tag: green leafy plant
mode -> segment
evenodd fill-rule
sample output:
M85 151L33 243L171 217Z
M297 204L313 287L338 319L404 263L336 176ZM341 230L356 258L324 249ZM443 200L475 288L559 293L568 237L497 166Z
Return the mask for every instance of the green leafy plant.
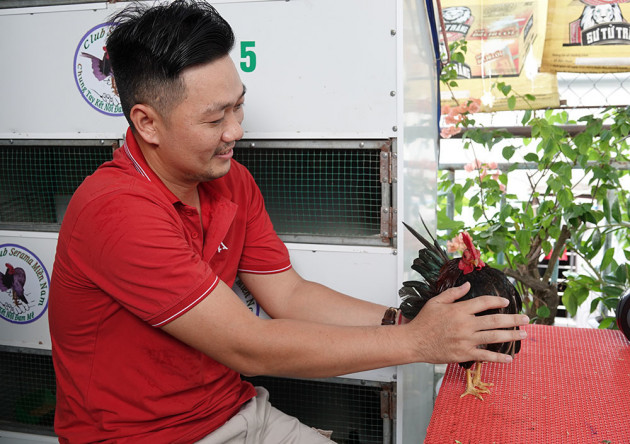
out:
M630 192L621 184L628 173L630 151L627 140L630 129L630 107L610 107L575 120L563 109L535 110L531 107L522 113L521 125L531 130L531 137L520 139L505 130L484 128L475 122L475 113L465 106L473 103L469 99L468 103L442 109L453 129L441 132L445 138L461 132L463 148L474 150L479 148L496 153L501 159L499 163L484 163L477 159L468 168L472 174L461 183L455 183L450 172L442 171L439 178L438 227L444 238L452 237L451 232L468 229L490 265L500 268L515 281L523 296L527 314L538 323L553 325L559 304L563 302L571 316L590 298L590 311L600 310L604 314L599 328L615 327L614 312L620 297L630 286L629 246L630 222ZM567 250L577 256L580 266L577 271L566 275L567 281L561 302L556 277L558 261ZM532 104L536 98L530 95L518 95L507 82L499 81L493 87L507 99L508 106L513 110L517 102ZM528 190L519 189L519 195L507 192L510 177L524 162L528 168L525 172ZM442 72L441 83L449 87L457 86L455 69L448 67ZM451 45L452 60L461 60L466 44ZM543 256L549 260L546 270L541 273L539 267ZM577 193L578 187L588 192ZM569 128L581 128L576 133ZM462 220L469 214L467 223Z

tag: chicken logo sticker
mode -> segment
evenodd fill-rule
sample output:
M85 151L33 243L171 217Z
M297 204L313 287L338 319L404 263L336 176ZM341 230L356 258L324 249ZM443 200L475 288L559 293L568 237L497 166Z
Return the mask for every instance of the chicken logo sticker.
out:
M113 28L108 22L90 29L81 39L74 56L74 71L76 84L85 101L96 110L106 115L117 116L123 115L120 99L116 87L108 55L106 49L106 41Z
M48 272L37 256L29 250L18 245L10 244L2 244L0 248L0 271L0 293L0 318L13 323L25 324L37 320L47 310L50 281Z

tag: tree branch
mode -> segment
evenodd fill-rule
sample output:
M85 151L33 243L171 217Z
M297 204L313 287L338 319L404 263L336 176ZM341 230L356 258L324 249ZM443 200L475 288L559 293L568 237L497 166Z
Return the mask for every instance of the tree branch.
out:
M507 268L503 270L506 275L513 278L522 283L526 286L535 291L545 291L543 292L553 291L553 289L550 285L543 282L539 279L528 275L524 275L512 269Z
M530 247L530 251L528 252L527 256L528 265L533 263L537 269L542 248L542 239L539 232L534 238L531 243Z
M563 225L560 234L557 239L548 261L548 265L546 270L541 280L543 283L548 284L551 278L554 269L559 257L564 251L565 245L571 234L570 230L568 229L567 225Z

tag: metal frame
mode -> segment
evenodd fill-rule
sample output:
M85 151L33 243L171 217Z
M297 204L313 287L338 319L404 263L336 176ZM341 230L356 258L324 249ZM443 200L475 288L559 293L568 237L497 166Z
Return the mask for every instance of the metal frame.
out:
M73 4L96 3L107 3L107 0L5 0L0 3L0 9L19 8L31 7L54 6Z
M0 352L9 352L29 354L38 355L52 356L52 349L40 349L28 347L9 346L0 344Z
M108 145L112 146L112 151L122 145L123 141L119 139L21 139L17 138L15 139L0 139L0 146L20 146L26 148L30 147L51 146L104 146Z

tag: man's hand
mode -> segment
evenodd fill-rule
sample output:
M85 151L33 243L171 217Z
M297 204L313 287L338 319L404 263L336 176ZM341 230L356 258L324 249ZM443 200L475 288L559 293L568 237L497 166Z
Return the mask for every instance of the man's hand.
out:
M507 301L501 298L486 296L467 301L454 302L467 293L468 285L447 290L427 303L416 318L405 325L381 326L380 320L386 307L334 295L322 286L309 286L306 301L300 294L303 287L293 285L289 274L283 278L259 279L247 279L247 285L264 282L266 289L256 288L256 294L262 294L266 312L283 318L262 321L252 313L222 281L209 295L184 314L162 327L164 331L242 374L299 377L330 377L378 368L415 362L445 363L476 360L508 362L506 356L476 348L480 344L521 339L518 332L497 329L526 324L527 318L520 315L495 315L476 317L475 313L503 306ZM354 308L359 312L358 318L364 325L335 323L349 317ZM345 317L328 316L327 306L343 313ZM299 305L292 309L283 309L282 304ZM274 293L278 302L269 303ZM302 310L301 306L311 307L310 312ZM285 297L284 293L293 294L295 298Z
M416 317L403 327L413 330L410 347L418 353L418 360L433 363L441 363L475 361L498 362L512 362L512 356L493 352L477 347L483 344L506 342L525 339L526 331L512 328L528 324L529 318L524 315L509 315L501 314L482 316L474 315L489 309L501 308L508 305L508 300L500 297L492 296L483 296L465 301L455 302L469 291L470 284L466 283L459 287L454 287L429 300Z

